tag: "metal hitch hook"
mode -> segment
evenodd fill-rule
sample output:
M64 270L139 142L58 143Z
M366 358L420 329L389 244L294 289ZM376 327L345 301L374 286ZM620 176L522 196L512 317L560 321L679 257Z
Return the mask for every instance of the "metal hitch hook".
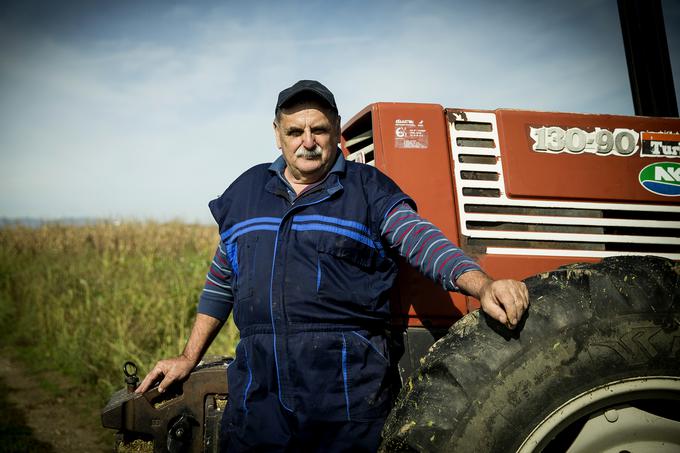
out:
M127 390L130 394L135 391L139 384L139 378L137 375L138 370L136 364L131 361L126 361L123 366L123 370L125 377L125 381L127 386Z

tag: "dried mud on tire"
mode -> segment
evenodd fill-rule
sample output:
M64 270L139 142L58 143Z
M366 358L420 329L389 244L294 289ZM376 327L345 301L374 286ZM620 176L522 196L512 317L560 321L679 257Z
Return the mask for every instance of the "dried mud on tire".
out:
M567 400L593 388L620 379L642 376L680 376L680 266L673 261L654 257L614 257L604 259L600 263L571 265L526 279L532 304L517 330L511 331L477 311L468 315L454 325L447 334L434 345L416 374L406 382L397 402L385 425L381 452L417 451L438 452L502 452L515 451L535 426Z

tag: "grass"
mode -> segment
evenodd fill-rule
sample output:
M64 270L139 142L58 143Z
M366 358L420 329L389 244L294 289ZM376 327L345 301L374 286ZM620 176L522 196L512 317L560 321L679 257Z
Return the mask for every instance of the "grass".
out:
M179 354L190 332L203 283L218 240L216 227L176 223L105 223L84 226L44 225L39 228L13 226L0 229L0 332L5 332L0 340L24 357L46 369L57 370L73 377L89 392L93 392L103 405L113 391L124 386L122 364L130 359L138 365L141 378L158 359ZM238 334L230 320L207 353L213 355L232 355Z

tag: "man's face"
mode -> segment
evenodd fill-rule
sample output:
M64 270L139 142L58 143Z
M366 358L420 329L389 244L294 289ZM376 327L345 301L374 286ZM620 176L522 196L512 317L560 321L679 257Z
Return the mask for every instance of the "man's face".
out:
M316 103L306 102L282 110L279 120L274 122L274 129L277 145L281 150L287 165L287 178L293 177L293 183L312 183L321 179L330 169L336 156L340 127L340 118Z

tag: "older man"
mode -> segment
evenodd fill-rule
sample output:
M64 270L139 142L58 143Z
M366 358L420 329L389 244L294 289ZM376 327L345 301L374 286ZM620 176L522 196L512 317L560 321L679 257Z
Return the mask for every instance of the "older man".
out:
M525 285L513 280L491 280L435 227L416 215L414 202L387 177L373 167L346 161L339 149L340 119L333 94L319 82L303 80L280 92L275 112L274 135L282 154L271 164L258 165L245 172L218 198L210 202L209 207L218 224L221 238L198 308L197 318L184 352L178 357L160 361L144 380L137 392L143 392L160 377L159 391L174 381L185 377L197 363L232 310L241 335L234 362L228 368L230 398L222 421L225 451L376 451L380 431L396 395L390 350L385 333L390 318L388 294L396 275L395 254L399 254L447 290L461 290L478 298L485 313L514 328L529 303Z

